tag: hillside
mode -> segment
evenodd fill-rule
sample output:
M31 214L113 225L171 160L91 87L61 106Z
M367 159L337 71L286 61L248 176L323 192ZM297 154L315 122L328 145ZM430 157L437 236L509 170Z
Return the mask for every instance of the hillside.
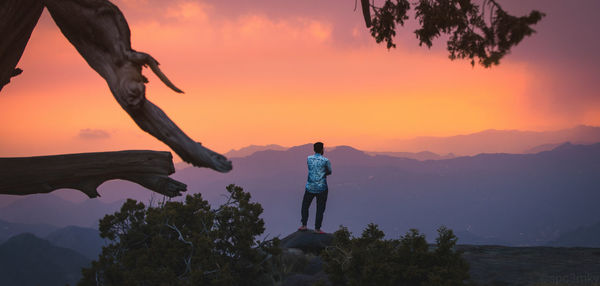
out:
M11 237L26 232L31 233L39 237L44 237L50 233L56 230L58 227L46 224L31 224L13 223L2 220L0 220L0 243L2 243Z
M69 226L54 231L44 238L56 246L70 249L80 253L92 260L97 259L104 245L106 244L105 240L101 238L98 230L90 228L86 228L75 226Z
M49 242L39 238L31 234L21 234L11 238L0 246L0 285L16 285L23 286L34 285L63 286L66 284L75 285L81 276L81 268L89 265L90 260L81 254L69 249L54 246Z

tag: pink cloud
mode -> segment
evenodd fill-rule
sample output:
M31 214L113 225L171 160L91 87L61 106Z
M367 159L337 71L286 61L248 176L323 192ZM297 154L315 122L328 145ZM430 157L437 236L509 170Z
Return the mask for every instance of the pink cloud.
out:
M85 128L86 129L81 129L78 134L78 137L82 139L89 140L106 139L110 137L110 133L106 131L101 129L97 129Z

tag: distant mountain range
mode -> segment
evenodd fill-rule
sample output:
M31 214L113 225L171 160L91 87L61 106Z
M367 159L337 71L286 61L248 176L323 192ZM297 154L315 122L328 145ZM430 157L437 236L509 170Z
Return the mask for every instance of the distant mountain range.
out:
M385 155L394 157L405 158L413 159L422 161L427 160L435 160L450 159L456 157L455 155L451 153L444 155L439 155L432 152L427 151L417 152L380 152L370 151L372 152L365 152L370 155ZM242 148L238 150L231 150L223 155L229 158L241 158L249 156L257 152L270 150L279 151L284 151L290 148L275 144L271 144L269 145L252 145ZM334 150L337 146L326 148L327 152ZM178 168L176 167L177 170L184 169L182 166L189 167L191 166L187 165L182 165Z
M572 231L561 234L556 240L549 243L548 245L553 246L573 247L580 246L593 247L600 248L600 222L599 222L589 226L582 226Z
M444 155L439 155L432 152L426 151L413 153L409 152L366 152L366 154L371 155L384 155L393 157L413 159L421 161L432 160L438 160L451 159L457 157L451 153Z
M553 150L534 154L483 154L475 156L433 161L420 161L379 155L372 156L350 147L338 147L325 155L332 160L333 174L329 180L331 190L325 222L326 229L333 230L342 223L358 234L370 221L380 224L389 236L397 237L412 227L420 228L434 238L435 229L442 224L479 239L481 243L505 242L509 245L543 245L558 238L560 234L571 231L579 226L598 222L600 212L595 203L600 197L597 187L600 183L600 144L584 145L563 144ZM267 230L272 235L285 234L298 225L300 202L306 177L305 157L313 152L310 144L291 148L285 151L261 151L247 157L234 159L234 170L229 174L219 174L206 170L190 168L177 172L173 177L188 184L189 192L200 192L213 203L221 202L225 185L236 182L252 193L254 199L264 205Z
M288 147L281 146L281 145L274 144L270 144L268 145L252 145L238 149L238 150L233 149L224 154L226 157L231 158L237 158L246 157L255 153L255 152L269 150L283 151L288 149Z
M7 240L11 237L23 233L31 233L39 237L44 237L54 231L58 229L58 227L52 225L46 224L33 224L13 223L2 220L0 220L0 243L1 243Z
M123 201L119 200L111 203L104 203L99 200L93 200L87 199L80 203L69 202L58 197L52 194L41 194L24 197L4 207L0 208L0 219L16 223L33 224L39 223L61 227L72 225L87 227L93 227L97 225L100 218L109 212L113 212L119 209ZM127 188L130 184L119 183Z
M590 144L600 142L600 127L586 126L582 126L554 131L541 131L493 130L493 129L470 134L445 137L419 137L411 139L401 140L393 140L384 144L381 148L386 150L404 152L416 152L427 151L439 154L443 154L452 153L458 156L473 155L484 153L536 153L540 151L547 151L560 144L567 142L578 144ZM543 145L547 145L545 149L533 149Z
M377 155L384 155L421 160L433 160L450 159L458 156L473 155L484 153L502 153L529 154L552 150L556 147L568 142L576 144L591 144L600 142L600 127L582 125L571 128L553 131L530 131L508 130L496 130L492 129L469 134L444 137L436 137L426 136L403 140L393 140L384 144L381 148L389 151L367 151L368 154ZM252 145L236 150L231 150L223 155L229 158L240 158L250 156L256 152L268 150L283 151L290 148L275 144L268 145ZM335 149L336 145L330 148Z
M67 284L74 285L81 279L81 268L90 265L90 260L83 255L73 250L55 246L46 240L39 238L32 234L27 233L11 237L9 240L0 245L0 285L18 285L22 286L35 285L62 286Z
M96 260L106 242L99 235L99 231L95 229L72 226L60 228L54 226L38 224L22 224L0 221L0 246L0 285L17 285L21 286L32 285L76 285L81 277L81 268L89 266L92 260Z
M432 152L427 151L417 152L377 152L373 151L371 152L366 152L367 154L372 155L385 155L394 157L405 158L413 159L422 161L427 160L435 160L450 159L456 157L455 155L451 153L444 155L439 155ZM241 158L249 156L257 152L270 150L279 151L284 151L290 148L275 144L271 144L269 145L252 145L242 148L238 150L232 150L224 154L227 158ZM326 148L327 152L334 150L337 146ZM177 170L183 169L185 168L177 168ZM185 166L189 168L189 165Z
M28 233L44 239L56 246L70 249L78 252L90 259L95 259L101 251L102 246L106 244L105 240L101 238L98 230L94 228L89 228L76 226L58 227L46 224L32 224L12 223L0 220L0 245L13 237L24 233Z
M108 242L101 238L98 230L97 229L74 226L69 226L55 230L44 238L56 246L70 249L82 254L91 260L95 260L101 252L103 246Z
M331 189L323 228L332 232L342 223L358 234L370 222L378 223L390 237L397 237L413 227L419 228L433 238L437 227L443 224L453 228L466 242L482 244L529 245L546 245L581 226L590 225L599 222L600 210L595 204L600 197L600 144L585 145L563 144L549 151L532 154L482 154L475 156L423 161L378 154L373 155L347 146L338 146L324 154L332 160L333 174L328 181ZM187 184L189 193L201 192L214 206L223 201L226 184L235 183L250 191L254 199L263 205L267 232L272 235L287 234L299 224L299 208L306 176L306 156L312 153L312 144L307 144L280 151L266 149L245 157L233 158L234 170L224 175L207 169L185 168L177 171L172 177ZM133 198L145 203L158 202L162 197L130 182L112 181L100 186L102 198L75 203L65 201L51 194L23 197L0 209L0 219L16 223L31 223L56 225L60 227L71 225L93 227L103 215L118 210L124 198ZM311 209L311 224L314 215Z

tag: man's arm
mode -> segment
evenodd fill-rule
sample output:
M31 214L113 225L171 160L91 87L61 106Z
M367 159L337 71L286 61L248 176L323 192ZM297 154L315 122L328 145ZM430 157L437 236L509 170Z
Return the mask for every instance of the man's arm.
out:
M325 169L326 173L326 177L328 175L330 175L332 174L332 170L330 161L328 159L325 166L326 170Z

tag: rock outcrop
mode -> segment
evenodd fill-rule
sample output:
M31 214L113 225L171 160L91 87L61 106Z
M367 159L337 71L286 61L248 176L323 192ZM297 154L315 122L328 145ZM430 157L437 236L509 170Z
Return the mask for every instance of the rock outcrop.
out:
M281 240L281 247L290 249L298 249L304 252L309 253L318 254L326 247L331 245L333 241L333 235L328 233L321 234L310 230L305 231L298 231L289 235Z
M310 229L306 231L298 231L289 235L281 240L280 246L283 251L281 258L284 280L282 285L290 286L313 285L331 285L323 268L323 261L319 255L321 251L332 244L333 240L333 235L328 233L322 234L316 233Z

